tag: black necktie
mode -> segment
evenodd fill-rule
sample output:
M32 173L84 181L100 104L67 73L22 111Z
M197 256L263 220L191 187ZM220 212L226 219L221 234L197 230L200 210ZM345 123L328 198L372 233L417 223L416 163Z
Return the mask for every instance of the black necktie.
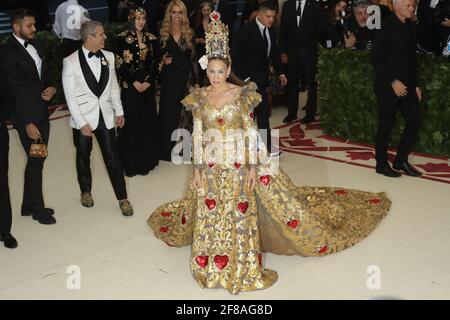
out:
M88 53L88 58L90 58L94 56L97 56L95 57L100 58L101 56L101 51L99 51L95 53L91 52Z
M298 1L298 7L296 13L298 18L299 17L300 19L297 20L300 21L301 17L302 13L301 4L302 6L302 1Z
M265 27L263 31L263 33L264 47L266 56L267 56L268 50L268 40L266 32L267 32L267 27Z

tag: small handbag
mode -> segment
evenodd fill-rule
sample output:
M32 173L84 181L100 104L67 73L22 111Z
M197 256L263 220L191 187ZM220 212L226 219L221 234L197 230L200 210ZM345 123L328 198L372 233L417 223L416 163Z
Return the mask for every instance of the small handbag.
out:
M46 158L48 155L47 143L46 145L42 140L42 138L40 138L31 143L30 149L29 156L33 158Z

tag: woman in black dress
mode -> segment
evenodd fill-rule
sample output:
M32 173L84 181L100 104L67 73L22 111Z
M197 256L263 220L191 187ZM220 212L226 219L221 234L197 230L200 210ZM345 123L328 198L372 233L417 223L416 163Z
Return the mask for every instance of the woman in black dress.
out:
M115 40L116 48L116 64L119 81L122 91L121 95L126 123L124 127L118 131L118 142L119 152L127 176L145 175L157 165L159 160L159 144L155 95L155 76L157 72L157 39L153 34L146 32L146 12L141 8L136 8L130 11L129 19L130 28L118 35Z
M210 16L213 10L213 4L209 1L205 1L200 4L197 10L196 14L195 25L195 35L196 61L198 61L202 56L206 54L205 44L206 42L205 36L205 32L206 28L210 22ZM206 85L206 71L198 67L199 81L200 86Z
M185 97L190 87L197 84L197 77L195 56L194 33L189 26L186 7L181 0L173 0L168 4L160 33L161 54L160 75L160 81L161 87L159 115L161 132L161 160L171 161L171 153L175 143L172 139L172 133L179 128L186 128L190 130L192 126L192 119L188 118L188 113L182 113L183 108L180 101Z

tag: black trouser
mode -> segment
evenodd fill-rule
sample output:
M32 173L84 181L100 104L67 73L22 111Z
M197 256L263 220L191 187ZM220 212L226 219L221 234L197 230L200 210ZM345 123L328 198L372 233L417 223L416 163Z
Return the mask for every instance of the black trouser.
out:
M42 174L45 158L34 158L29 156L30 147L33 141L27 134L25 126L19 125L15 125L19 135L20 140L28 159L25 171L24 188L22 207L22 211L38 212L45 207L42 189ZM48 145L50 126L48 120L40 123L33 123L38 129L41 134L42 141Z
M96 138L101 150L104 162L106 166L117 200L122 200L127 199L127 194L126 187L122 165L119 159L117 145L117 140L115 128L109 129L106 128L102 117L100 117L99 127L93 132ZM92 149L92 137L88 137L83 135L80 130L73 129L73 136L74 144L77 150L76 155L76 163L78 180L81 192L84 193L90 193L92 188L92 178L90 166L90 157Z
M63 52L65 58L80 48L81 48L82 42L82 40L74 40L65 38L62 40L63 46Z
M299 100L298 97L299 82L300 78L305 80L305 84L308 88L308 93L306 107L306 117L315 117L317 110L317 85L316 81L317 59L313 57L306 58L301 56L289 55L288 72L288 78L289 80L287 85L288 99L288 115L297 118Z
M9 137L7 129L5 123L0 123L0 233L9 233L11 229L12 220L12 216L10 198L9 188L8 181L8 163L9 141Z
M266 130L266 136L264 136L267 142L266 145L268 152L271 153L271 135L269 119L270 115L270 107L269 107L267 94L265 86L258 86L257 92L261 94L262 100L260 104L254 109L254 114L257 121L258 129L262 129ZM263 138L263 142L265 142L264 140Z
M404 97L397 97L392 88L388 87L376 87L375 92L378 103L378 126L375 143L376 143L376 159L378 167L387 164L387 155L388 143L392 130L394 126L397 109L402 113L406 123L402 136L397 148L397 154L396 159L400 162L406 161L411 148L416 138L419 129L420 121L420 116L419 103L415 87L408 87L408 94Z

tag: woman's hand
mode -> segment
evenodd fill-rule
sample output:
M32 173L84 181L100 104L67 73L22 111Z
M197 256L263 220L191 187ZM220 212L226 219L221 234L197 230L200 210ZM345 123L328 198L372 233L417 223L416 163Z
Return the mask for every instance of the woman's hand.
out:
M143 84L141 82L137 81L136 80L133 84L133 85L135 88L139 93L143 92Z
M251 167L249 170L247 178L247 185L249 189L250 190L252 191L256 185L257 179L257 174L256 169L255 167Z
M202 185L202 181L201 174L199 169L194 169L192 184L192 186L196 189L200 189Z
M147 89L151 87L151 84L148 82L143 82L142 85L142 92L146 91Z

